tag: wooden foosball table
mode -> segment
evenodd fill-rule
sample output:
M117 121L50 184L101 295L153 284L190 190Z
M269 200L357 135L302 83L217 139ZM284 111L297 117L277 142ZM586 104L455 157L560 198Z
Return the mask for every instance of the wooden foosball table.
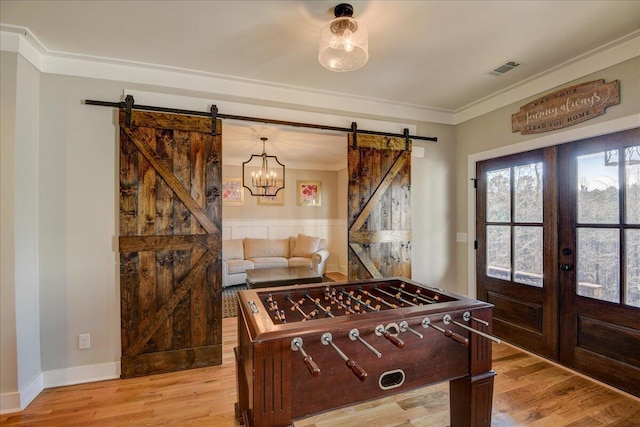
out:
M340 283L299 285L242 291L238 292L238 346L235 350L237 370L237 388L236 419L250 427L290 426L294 420L337 408L375 399L444 381L450 381L451 426L490 426L491 418L494 373L491 369L491 340L499 341L491 335L492 305L402 278Z

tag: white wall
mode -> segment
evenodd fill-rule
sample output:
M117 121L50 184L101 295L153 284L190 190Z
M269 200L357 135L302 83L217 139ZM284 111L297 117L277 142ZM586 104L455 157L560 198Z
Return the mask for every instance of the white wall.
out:
M227 205L223 203L223 221L234 219L289 219L293 218L302 219L334 219L339 218L338 213L339 203L337 195L338 191L338 173L333 171L319 170L304 170L286 167L285 176L285 188L279 191L284 192L284 204L280 206L258 204L258 197L251 196L248 190L244 189L244 204L240 206ZM302 206L297 205L296 183L298 180L307 181L321 181L322 199L321 206L314 207ZM242 170L241 166L223 164L222 170L224 178L241 178ZM233 144L233 141L226 140L223 133L222 144Z
M17 349L19 362L18 371L18 386L21 390L27 388L32 381L38 382L41 371L40 348L39 306L38 235L38 184L39 110L40 72L23 58L18 56L16 112L15 183L15 263Z
M45 371L117 361L120 355L119 317L119 290L117 256L117 242L118 182L116 153L118 149L118 135L116 118L114 109L85 106L81 101L86 98L117 99L121 90L121 85L109 82L47 74L42 74L41 90L40 151L40 275L42 367ZM91 333L91 350L78 350L78 334Z
M2 315L1 390L0 410L13 407L24 408L41 390L41 364L38 263L38 136L40 72L22 57L14 54L2 52L2 147L0 151L1 179L1 191L0 229L2 237L0 242Z
M424 147L424 157L411 156L411 179L412 229L413 236L412 245L412 278L417 281L454 291L456 290L455 274L455 195L455 175L452 166L454 155L455 141L453 135L454 127L449 125L423 124L418 127L418 135L438 136L438 142L413 141L415 154L418 147Z
M3 51L0 55L0 75L2 76L0 90L0 243L0 367L0 391L2 399L0 409L20 406L18 392L16 325L15 290L15 213L14 209L15 179L15 126L17 58L17 54Z

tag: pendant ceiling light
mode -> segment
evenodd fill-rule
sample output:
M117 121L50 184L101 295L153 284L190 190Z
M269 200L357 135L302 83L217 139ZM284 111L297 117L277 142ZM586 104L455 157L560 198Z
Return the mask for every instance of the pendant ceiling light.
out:
M361 67L367 63L369 57L368 50L368 37L366 27L352 18L353 12L353 7L349 4L339 4L334 9L334 14L336 18L322 28L320 35L318 61L324 67L332 71L343 72L355 70Z
M280 190L285 188L285 166L279 162L276 156L267 155L265 145L268 138L263 137L261 138L263 146L262 154L254 154L246 161L242 165L242 184L244 188L247 188L252 196L275 196Z

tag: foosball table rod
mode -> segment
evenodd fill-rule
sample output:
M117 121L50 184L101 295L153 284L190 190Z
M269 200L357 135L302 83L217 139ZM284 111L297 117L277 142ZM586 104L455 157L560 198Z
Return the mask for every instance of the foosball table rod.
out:
M452 339L457 342L467 347L469 343L469 340L463 336L459 335L448 329L446 330L432 323L429 318L423 318L422 325L425 329L431 326L438 331L442 333L447 337Z
M476 334L493 341L497 343L497 344L501 344L501 340L495 337L473 328L453 320L449 314L445 314L443 318L443 322L446 326L447 324L452 323L469 331Z
M367 378L368 375L366 371L359 366L354 360L350 358L336 346L332 339L332 334L326 331L321 337L321 343L324 345L331 346L336 352L346 363L346 365L361 382L364 382Z

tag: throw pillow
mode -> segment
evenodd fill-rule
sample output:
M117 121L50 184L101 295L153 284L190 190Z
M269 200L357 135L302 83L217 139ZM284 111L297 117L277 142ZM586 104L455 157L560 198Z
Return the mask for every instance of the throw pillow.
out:
M320 237L314 237L301 234L298 234L293 252L291 257L304 257L308 258L312 256L318 249L320 241Z
M234 239L230 240L223 240L222 245L222 249L223 257L228 260L235 260L244 259L243 240L241 239Z

